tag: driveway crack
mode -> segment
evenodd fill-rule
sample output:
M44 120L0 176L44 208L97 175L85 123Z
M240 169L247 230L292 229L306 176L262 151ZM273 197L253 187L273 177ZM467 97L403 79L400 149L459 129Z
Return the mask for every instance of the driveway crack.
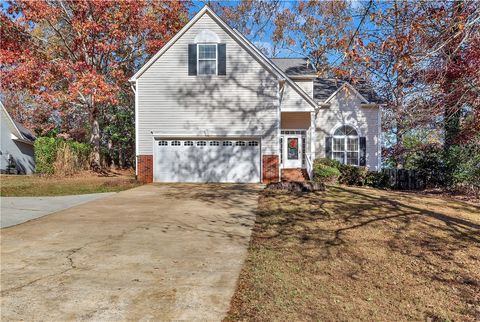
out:
M124 230L121 234L115 235L111 235L101 240L93 241L86 243L79 247L67 250L68 254L65 257L67 260L70 267L57 273L46 275L33 280L21 285L16 286L2 291L0 293L2 296L12 292L17 291L34 284L45 279L46 279L64 274L73 269L78 269L72 257L73 256L85 248L94 244L101 243L105 242L111 239L121 239L126 235L138 229L145 229L148 227L142 226L138 226L128 230Z

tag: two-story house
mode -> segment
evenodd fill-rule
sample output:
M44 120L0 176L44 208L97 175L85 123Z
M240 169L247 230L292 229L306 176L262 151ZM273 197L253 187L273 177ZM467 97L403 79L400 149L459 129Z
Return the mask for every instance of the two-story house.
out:
M318 77L315 70L305 58L268 59L239 32L231 28L206 5L155 55L130 79L135 95L137 177L144 182L276 182L291 171L300 171L311 177L313 161L317 158L334 158L344 163L367 167L372 170L380 169L380 146L381 124L378 100L374 92L364 83L353 86L345 81Z

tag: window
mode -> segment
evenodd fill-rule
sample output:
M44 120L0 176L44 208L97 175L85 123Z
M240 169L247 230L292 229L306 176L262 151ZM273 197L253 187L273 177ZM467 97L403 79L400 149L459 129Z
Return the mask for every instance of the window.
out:
M198 44L198 75L217 75L217 44Z
M246 145L245 141L236 141L235 144L235 146L246 146Z
M249 141L248 144L248 146L258 146L258 141Z
M220 142L218 141L210 141L209 145L212 146L219 146L220 144Z
M172 141L171 144L173 146L180 146L181 145L180 141Z
M223 141L222 144L224 146L232 146L233 144L233 142L231 141Z
M344 125L340 127L335 131L332 142L332 147L333 159L337 160L343 164L354 165L359 165L359 139L357 131L353 127Z
M184 146L193 146L193 141L185 141L184 144Z
M159 141L158 144L160 146L167 146L168 144L168 142L163 140L161 141Z
M197 141L196 144L198 146L206 146L206 141Z

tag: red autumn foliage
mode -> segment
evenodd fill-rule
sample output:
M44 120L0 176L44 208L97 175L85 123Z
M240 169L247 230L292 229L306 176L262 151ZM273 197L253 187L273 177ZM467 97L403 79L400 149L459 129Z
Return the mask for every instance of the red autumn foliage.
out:
M7 12L3 11L0 17L2 26L0 55L2 92L26 92L33 100L31 105L17 105L12 108L24 109L26 113L35 114L47 108L49 115L47 122L44 117L40 123L33 116L29 121L37 132L44 133L52 128L52 123L60 126L61 131L78 132L78 128L65 127L66 119L75 115L77 121L73 124L80 128L86 126L91 136L90 141L93 145L96 161L99 162L100 134L99 121L108 107L120 104L122 99L131 96L128 79L145 60L167 42L183 25L187 18L189 2L175 1L106 1L100 0L78 1L22 1L10 1Z

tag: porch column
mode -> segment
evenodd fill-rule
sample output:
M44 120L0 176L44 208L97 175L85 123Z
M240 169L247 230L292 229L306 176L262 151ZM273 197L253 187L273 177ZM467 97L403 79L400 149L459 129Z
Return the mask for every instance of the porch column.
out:
M310 144L310 160L313 162L315 158L315 152L316 132L316 114L315 112L311 112L310 115L310 137L311 135Z

